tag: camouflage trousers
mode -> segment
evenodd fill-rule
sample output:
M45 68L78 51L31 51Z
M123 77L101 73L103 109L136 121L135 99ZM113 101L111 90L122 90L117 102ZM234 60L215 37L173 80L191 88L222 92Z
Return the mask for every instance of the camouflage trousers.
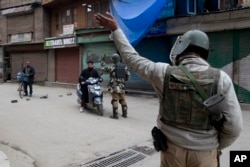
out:
M121 105L121 106L123 114L127 114L127 103L125 97L125 93L113 93L115 92L111 93L112 97L112 99L111 103L113 107L113 112L116 114L118 114L118 101Z

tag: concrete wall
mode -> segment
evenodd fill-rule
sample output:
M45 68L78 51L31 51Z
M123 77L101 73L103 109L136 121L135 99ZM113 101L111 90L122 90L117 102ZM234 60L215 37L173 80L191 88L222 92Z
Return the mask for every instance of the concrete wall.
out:
M51 82L55 82L55 77L56 79L55 74L55 50L53 49L51 49L47 51L48 57L48 81Z
M43 16L44 16L43 13L43 8L41 7L37 8L36 7L34 14L34 40L37 41L43 41L44 39L44 32L43 19L44 21Z
M4 81L3 75L4 77L3 70L3 64L4 66L3 59L3 51L1 46L0 49L0 83Z
M0 16L0 24L1 22L0 27L0 45L2 43L6 43L7 41L7 30L6 26L7 26L6 19L7 18L1 15Z

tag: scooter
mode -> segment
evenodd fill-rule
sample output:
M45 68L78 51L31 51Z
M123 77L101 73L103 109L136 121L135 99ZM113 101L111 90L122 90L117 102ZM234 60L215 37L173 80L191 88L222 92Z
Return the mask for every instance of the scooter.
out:
M103 89L99 83L99 78L95 78L91 77L85 81L85 84L87 84L88 91L89 103L86 104L88 109L90 107L96 109L97 109L98 114L102 116L103 116ZM79 82L77 85L77 92L76 90L77 96L77 103L81 105L82 99L83 94L81 90L81 86Z

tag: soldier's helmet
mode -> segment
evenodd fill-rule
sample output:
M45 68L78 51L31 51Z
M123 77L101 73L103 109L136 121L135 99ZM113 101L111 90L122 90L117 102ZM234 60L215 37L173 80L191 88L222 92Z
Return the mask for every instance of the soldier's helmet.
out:
M176 65L176 63L177 59L183 55L183 53L188 52L193 52L199 54L202 58L206 60L208 56L209 50L209 39L206 33L203 32L199 30L191 30L189 31L188 31L181 36L178 36L175 43L172 48L170 54L170 59L173 64Z
M116 53L114 53L111 58L113 62L114 63L118 63L120 60L120 56Z

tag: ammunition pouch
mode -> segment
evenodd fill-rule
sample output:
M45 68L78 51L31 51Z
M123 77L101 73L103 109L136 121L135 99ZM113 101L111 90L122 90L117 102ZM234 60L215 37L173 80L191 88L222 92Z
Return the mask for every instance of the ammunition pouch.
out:
M217 94L213 96L204 101L204 103L203 103L206 107L207 108L209 113L209 117L211 124L212 125L219 131L220 131L225 119L222 113L221 112L222 107L223 109L223 104L224 98L225 98L223 94Z
M153 139L153 143L156 151L165 151L167 148L167 139L165 135L163 134L161 130L156 127L154 127L151 131L151 132Z

